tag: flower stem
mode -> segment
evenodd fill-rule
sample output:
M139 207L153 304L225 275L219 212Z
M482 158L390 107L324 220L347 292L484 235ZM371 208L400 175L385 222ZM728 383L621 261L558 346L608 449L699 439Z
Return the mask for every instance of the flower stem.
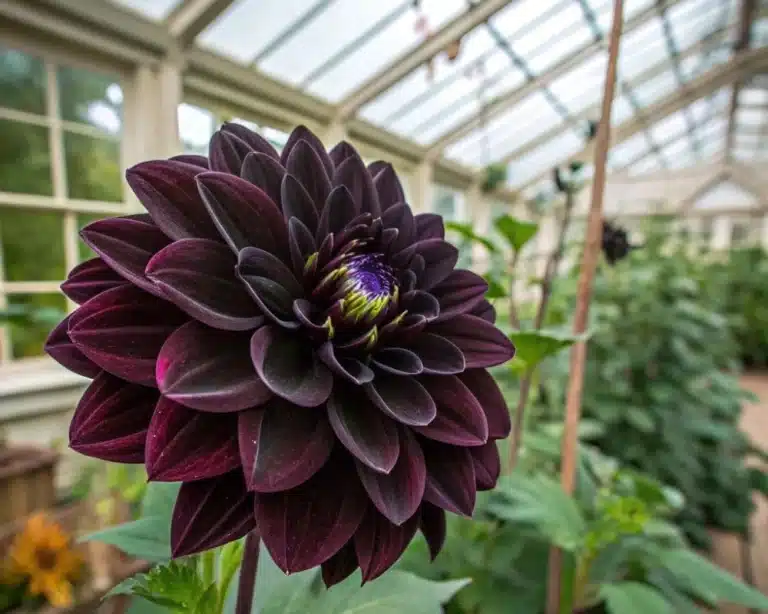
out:
M201 553L202 563L202 569L203 579L206 587L212 584L216 581L216 550L209 550Z
M260 542L260 536L258 530L253 530L246 538L241 567L237 599L236 603L235 614L251 614L252 604L255 587L258 565Z

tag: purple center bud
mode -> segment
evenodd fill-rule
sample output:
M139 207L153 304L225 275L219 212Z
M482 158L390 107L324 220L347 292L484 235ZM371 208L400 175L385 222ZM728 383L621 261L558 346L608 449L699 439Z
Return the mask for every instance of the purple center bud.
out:
M341 312L345 319L349 319L355 321L375 319L386 310L392 300L398 296L398 288L391 267L384 263L382 254L370 253L350 257L340 269L342 278L339 288L341 296Z

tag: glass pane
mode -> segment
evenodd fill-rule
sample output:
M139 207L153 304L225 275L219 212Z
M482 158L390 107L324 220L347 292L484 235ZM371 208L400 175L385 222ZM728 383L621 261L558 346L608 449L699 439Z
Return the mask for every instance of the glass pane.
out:
M51 330L66 315L66 301L64 295L58 294L24 294L8 296L8 306L10 311L23 310L25 315L24 321L12 324L8 327L10 333L12 358L17 359L35 357L44 355L43 346Z
M77 223L78 231L82 229L89 224L100 219L102 219L107 216L96 214L81 214L77 214ZM78 237L78 249L79 261L81 262L95 257L96 253Z
M0 187L0 191L47 195L52 195L52 185L49 148L49 129L44 126L37 126L8 120L0 119Z
M6 280L14 282L31 281L56 281L63 280L65 276L63 239L63 214L57 212L37 211L27 209L6 207L0 209L0 240Z
M107 75L69 66L61 66L57 70L61 116L63 120L88 124L112 134L120 133L122 123L123 91L116 78Z
M741 104L756 105L768 105L768 90L756 89L751 88L749 89L742 89L739 94L739 100Z
M688 130L688 124L684 112L680 111L673 114L653 125L650 130L650 134L655 141L661 143L671 138L684 133Z
M565 162L569 157L578 153L584 146L583 139L572 131L568 131L554 138L524 157L511 163L509 167L509 183L516 186L524 184L533 179L538 175L546 173L556 166Z
M455 193L450 189L435 184L433 191L433 196L432 211L442 216L447 221L457 221L457 201Z
M64 131L64 148L68 194L69 198L115 202L123 202L122 176L120 162L120 143Z
M763 122L765 118L765 112L760 110L739 108L736 112L736 120L738 124L745 126L760 126Z
M598 104L601 100L606 69L607 58L603 53L591 58L563 76L553 82L550 88L553 94L561 99L572 113L579 113L593 105Z
M670 70L661 74L654 78L634 87L634 92L641 106L649 106L671 94L680 86L674 71Z
M662 24L660 18L655 18L622 38L621 49L618 60L618 78L630 81L638 75L664 60L668 57Z
M185 152L192 154L208 155L208 144L214 131L214 118L212 113L205 109L185 103L181 103L178 108L177 113L180 139Z
M0 47L0 107L5 107L42 115L46 113L45 88L46 80L44 64L40 59L21 52Z
M180 4L182 0L111 0L114 2L139 13L144 16L157 21L164 19L176 6Z
M622 124L633 116L635 112L634 108L628 99L624 95L614 98L611 116L612 124L617 125Z

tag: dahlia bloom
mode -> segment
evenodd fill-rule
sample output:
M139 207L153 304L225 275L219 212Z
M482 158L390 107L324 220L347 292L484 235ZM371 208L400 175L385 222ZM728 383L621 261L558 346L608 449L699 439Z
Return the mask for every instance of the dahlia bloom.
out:
M171 526L172 551L177 557L221 545L257 529L277 565L289 573L320 566L329 586L361 567L364 580L374 579L395 563L418 529L424 534L435 557L445 537L445 511L471 516L477 490L493 488L500 470L495 441L510 432L509 412L497 385L485 369L511 359L515 347L494 325L495 312L485 297L486 283L471 271L456 269L458 250L445 240L441 217L429 213L413 215L392 166L378 161L367 167L346 141L327 152L313 133L300 126L291 135L281 155L263 138L238 124L225 124L210 141L209 157L183 156L138 164L127 172L128 183L149 213L96 221L82 230L82 238L99 256L74 268L61 289L80 306L52 332L46 349L59 363L93 380L76 410L70 429L70 447L83 454L110 461L145 464L151 480L182 482Z
M620 260L626 257L634 247L630 244L627 231L618 225L604 220L602 235L602 250L608 264L612 266Z

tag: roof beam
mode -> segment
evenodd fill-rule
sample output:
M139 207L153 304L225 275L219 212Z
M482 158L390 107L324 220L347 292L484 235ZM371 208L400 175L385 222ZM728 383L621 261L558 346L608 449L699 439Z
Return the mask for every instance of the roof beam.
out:
M570 55L541 75L514 90L504 92L495 97L486 104L481 111L432 143L428 148L429 155L435 156L442 152L446 147L460 140L492 118L511 108L538 90L549 85L554 81L590 59L598 53L604 51L606 47L606 41L602 40L588 43L574 53ZM655 5L642 11L626 22L622 36L625 37L636 29L658 16ZM683 0L669 0L667 5L671 7Z
M734 45L734 52L739 52L749 48L751 40L751 29L755 17L756 7L756 0L741 0L739 30L736 41ZM726 132L725 147L725 158L727 162L731 160L734 141L735 117L738 106L738 100L742 82L736 81L733 85L731 92L728 115L728 124Z
M165 21L167 27L171 34L178 42L181 47L187 47L192 44L197 36L211 24L233 4L234 0L183 0L168 16Z
M489 19L496 13L515 0L483 0L473 5L465 12L444 26L414 49L406 52L343 99L338 105L336 121L342 121L352 116L364 105L416 70L426 62L438 54L452 42L461 38L476 27Z

